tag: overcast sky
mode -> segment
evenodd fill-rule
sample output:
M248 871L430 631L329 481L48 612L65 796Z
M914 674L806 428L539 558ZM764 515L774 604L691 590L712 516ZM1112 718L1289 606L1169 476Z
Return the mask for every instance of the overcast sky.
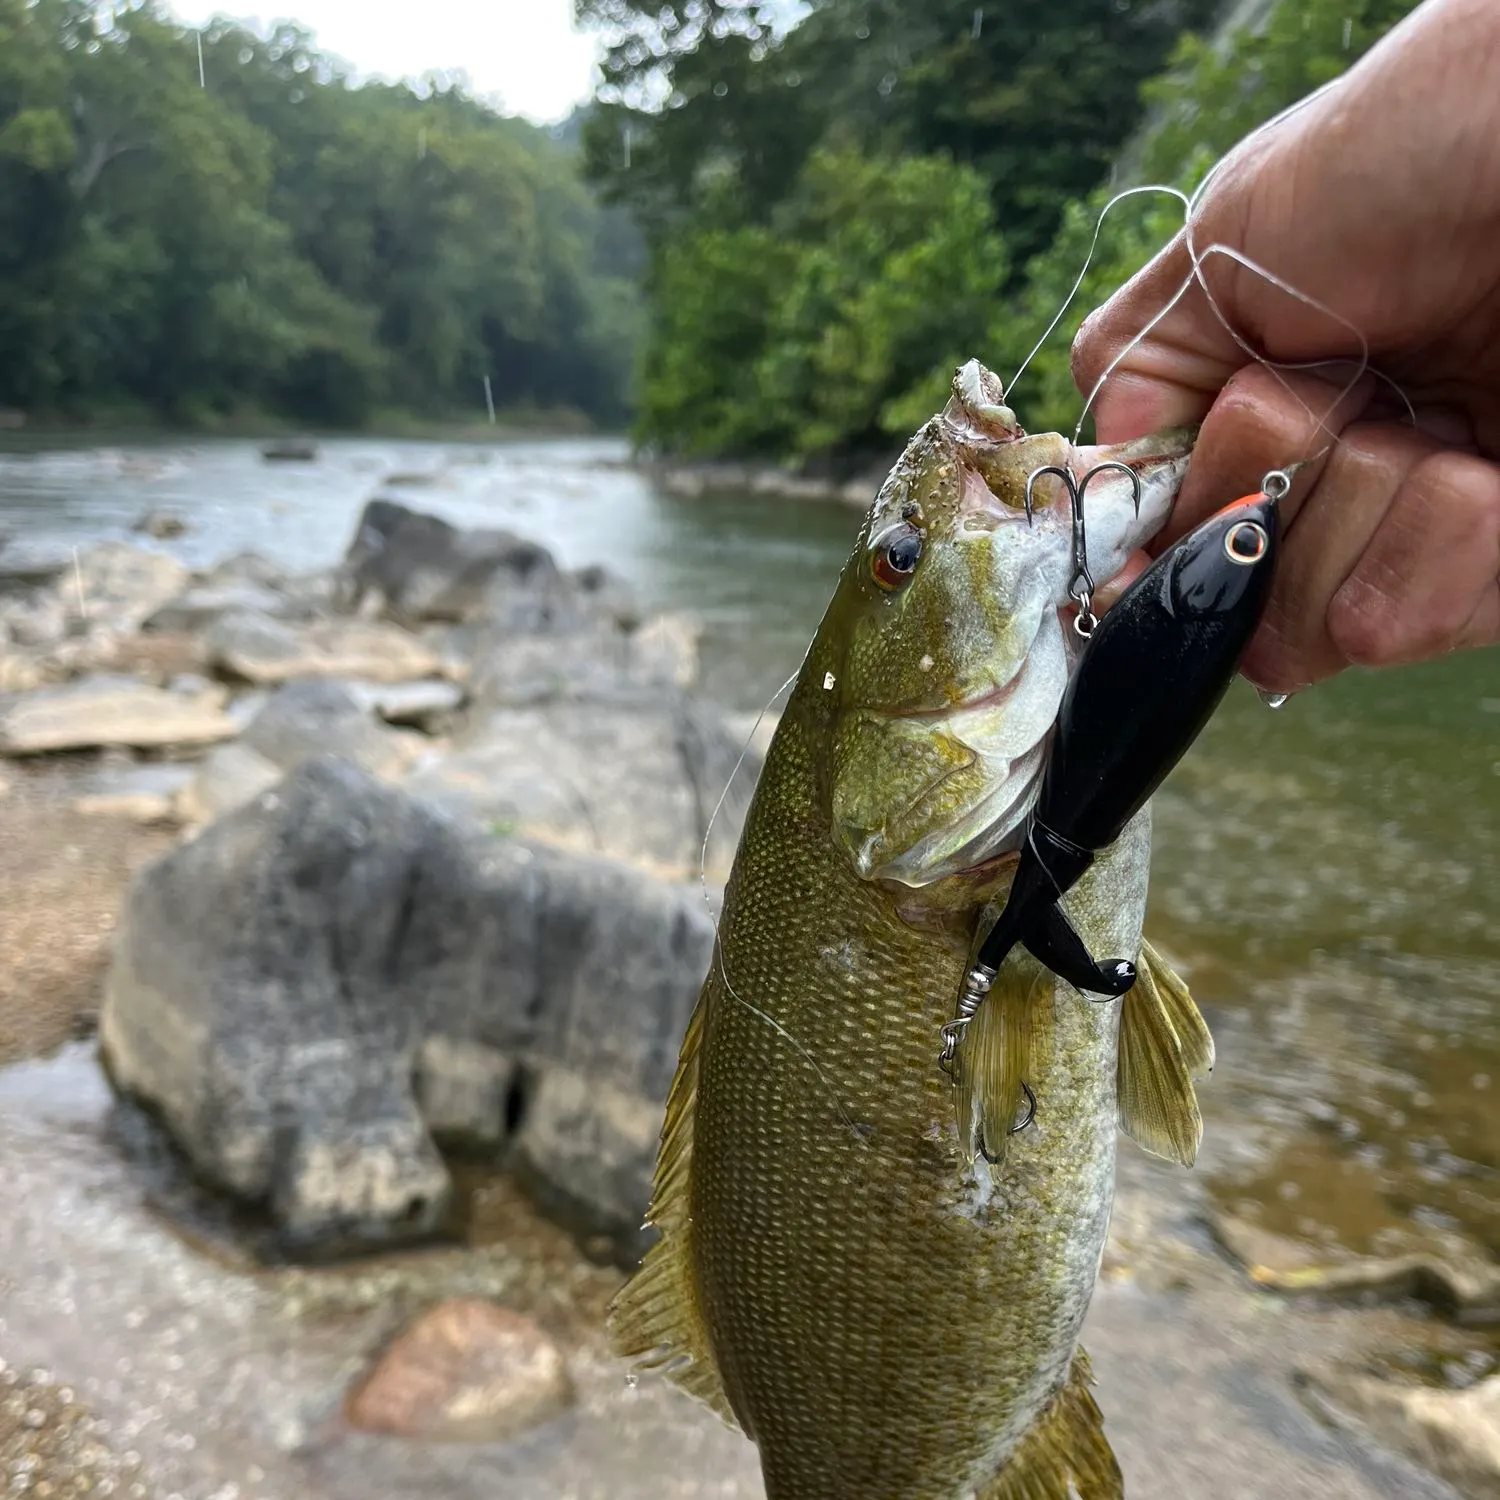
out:
M506 112L522 114L541 124L560 120L591 93L596 50L594 40L573 30L571 0L216 0L169 0L172 10L190 25L200 25L220 12L261 28L278 19L294 19L315 32L321 48L343 59L361 73L396 79L435 70L464 70L476 92L497 102Z

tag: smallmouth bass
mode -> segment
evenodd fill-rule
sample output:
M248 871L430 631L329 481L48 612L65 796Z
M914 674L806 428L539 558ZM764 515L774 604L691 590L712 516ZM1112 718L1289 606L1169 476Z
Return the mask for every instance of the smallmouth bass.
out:
M1089 568L1103 582L1164 523L1185 470L1192 434L1175 433L1081 456L1059 434L1024 435L993 376L974 362L958 373L951 403L915 436L876 497L786 706L752 802L723 903L718 948L685 1040L666 1115L650 1218L663 1234L611 1312L616 1351L667 1375L757 1442L769 1500L1108 1500L1124 1492L1077 1342L1102 1257L1112 1198L1117 1124L1159 1153L1191 1162L1201 1130L1191 1079L1212 1063L1211 1041L1185 989L1141 936L1149 861L1148 806L1061 903L1092 952L1140 956L1138 982L1121 1003L1093 1004L1019 949L1009 955L960 1049L956 1088L936 1068L939 1041L975 946L1004 900L1076 649L1063 622L1072 555L1069 506L1040 485L1034 520L1023 511L1027 479L1038 467L1119 458L1139 477L1139 507L1127 477L1089 489ZM1028 1128L1012 1135L1026 1084L1039 1102Z

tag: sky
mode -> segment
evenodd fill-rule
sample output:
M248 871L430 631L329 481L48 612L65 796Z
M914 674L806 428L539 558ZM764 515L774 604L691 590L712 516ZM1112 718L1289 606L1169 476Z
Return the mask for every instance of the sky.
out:
M169 0L171 10L189 25L200 26L219 13L263 30L276 20L293 19L314 32L321 49L342 59L363 75L397 79L435 71L464 71L474 91L505 110L545 124L561 120L592 91L597 48L593 39L573 29L571 0L270 0Z

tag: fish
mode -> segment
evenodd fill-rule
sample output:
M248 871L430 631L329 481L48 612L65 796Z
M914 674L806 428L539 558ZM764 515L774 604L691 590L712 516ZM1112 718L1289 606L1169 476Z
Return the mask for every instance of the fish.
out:
M1026 483L1036 469L1114 460L1130 468L1089 487L1088 570L1106 581L1163 526L1185 471L1195 434L1178 430L1105 450L1077 450L1058 433L1027 435L992 372L973 360L956 374L949 403L914 435L874 499L790 694L761 770L722 902L712 958L667 1101L648 1220L660 1236L610 1309L611 1345L641 1373L660 1372L756 1443L768 1500L1112 1500L1124 1492L1078 1337L1102 1258L1112 1201L1117 1127L1169 1158L1191 1163L1202 1129L1192 1081L1212 1065L1212 1042L1185 986L1142 935L1150 850L1148 802L1059 903L1092 952L1138 954L1136 983L1122 1001L1093 1003L1018 948L1007 956L958 1050L956 1085L936 1067L938 1041L977 947L1003 905L1079 645L1068 621L1073 531L1060 486ZM1038 1102L1023 1121L1023 1086Z

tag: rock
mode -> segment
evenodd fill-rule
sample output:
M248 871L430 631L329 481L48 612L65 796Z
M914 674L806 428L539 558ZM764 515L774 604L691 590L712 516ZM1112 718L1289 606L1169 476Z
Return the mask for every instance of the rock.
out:
M286 772L319 755L332 755L383 779L395 779L406 773L422 743L378 724L342 683L314 679L287 684L274 693L242 733L240 744Z
M418 1103L447 1138L489 1145L510 1137L532 1186L582 1232L608 1234L629 1253L638 1252L662 1104L712 947L713 922L697 889L661 882L617 864L465 833L409 796L334 760L308 761L275 789L210 826L138 875L119 930L101 1018L101 1047L117 1088L149 1104L204 1179L252 1202L265 1202L287 1249L365 1246L428 1232L441 1220L449 1184Z
M270 462L315 462L319 451L316 443L310 440L289 438L275 441L262 445L261 454L263 459Z
M88 790L73 802L74 810L84 814L125 818L144 825L175 821L177 800L185 786L193 779L195 768L168 764L132 766L121 770L105 770L91 780Z
M432 1442L488 1443L505 1440L557 1416L573 1404L574 1394L561 1350L531 1319L484 1301L464 1299L445 1302L423 1314L395 1340L350 1395L346 1409L350 1425L363 1431Z
M1402 1454L1451 1483L1468 1500L1500 1500L1500 1377L1494 1377L1462 1391L1403 1385L1361 1374L1312 1370L1300 1372L1300 1381L1326 1415L1347 1424L1350 1419L1381 1446Z
M417 638L393 624L344 620L315 622L299 629L257 614L223 615L207 632L204 646L211 664L249 682L266 685L315 676L365 678L382 682L401 682L434 674L440 665L437 656Z
M217 563L205 573L198 575L197 584L209 588L220 588L243 585L252 585L279 591L286 582L285 570L261 554L248 550L233 554Z
M729 788L730 778L744 746L714 709L688 700L671 703L622 704L569 702L494 712L470 727L456 752L412 774L411 791L496 832L532 837L562 848L626 862L670 880L697 880L710 817L728 786L729 792L715 822L707 856L707 878L717 883L728 871L760 762L751 752Z
M151 1104L203 1177L248 1200L266 1201L285 1247L293 1251L427 1235L442 1219L451 1186L412 1098L411 1081L430 986L454 982L477 910L474 892L448 873L468 867L457 838L429 815L350 768L318 761L142 871L132 890L118 936L101 1017L102 1052L118 1088Z
M232 614L251 614L280 619L310 619L316 612L308 603L267 587L251 583L230 583L221 585L194 587L164 604L143 621L143 629L152 632L196 632L208 629L222 616Z
M1251 1280L1258 1286L1289 1295L1317 1295L1382 1302L1412 1300L1424 1303L1443 1316L1472 1320L1500 1318L1500 1267L1480 1260L1465 1261L1418 1253L1389 1258L1357 1257L1331 1262L1320 1258L1315 1248L1274 1234L1229 1214L1211 1215L1208 1225L1223 1249L1244 1266Z
M349 682L343 685L362 709L376 713L388 723L413 726L429 732L460 707L464 700L463 690L451 681L429 679L415 682L387 684Z
M118 746L145 748L208 744L234 736L238 726L224 711L221 693L173 693L126 677L98 676L0 699L0 755L21 756L53 751Z
M192 780L179 792L174 805L175 814L180 821L189 825L205 824L248 804L278 783L284 774L282 767L242 744L232 742L214 747L199 766Z
M27 652L0 651L0 695L24 694L41 687L48 680L45 665L36 654Z
M436 516L411 510L391 500L377 499L367 503L341 568L341 603L353 610L375 607L406 623L473 620L485 616L487 591L500 579L510 592L525 595L527 608L538 616L557 604L551 596L565 594L564 581L548 550L511 532L491 529L463 531Z
M188 528L185 520L175 513L158 509L152 509L142 514L134 524L133 530L148 535L157 540L165 540L175 538L185 534Z
M57 582L66 605L74 608L80 595L87 621L121 632L138 630L146 618L185 589L190 576L185 566L174 558L121 543L101 543L80 552L70 576Z
M558 702L641 703L673 701L696 679L698 626L681 615L661 615L629 633L603 628L569 634L516 635L495 627L483 633L472 649L473 666L469 674L470 691L477 713L496 708L521 707Z
M73 566L74 548L63 544L40 541L7 539L0 546L0 591L52 583Z
M436 1140L447 1146L468 1150L494 1148L505 1140L512 1106L512 1089L519 1072L513 1058L481 1042L436 1034L424 1040L417 1063L417 1097L423 1118Z
M76 599L71 606L58 592L39 592L28 599L12 601L0 616L4 620L10 637L17 645L36 648L50 648L65 640L80 621Z

